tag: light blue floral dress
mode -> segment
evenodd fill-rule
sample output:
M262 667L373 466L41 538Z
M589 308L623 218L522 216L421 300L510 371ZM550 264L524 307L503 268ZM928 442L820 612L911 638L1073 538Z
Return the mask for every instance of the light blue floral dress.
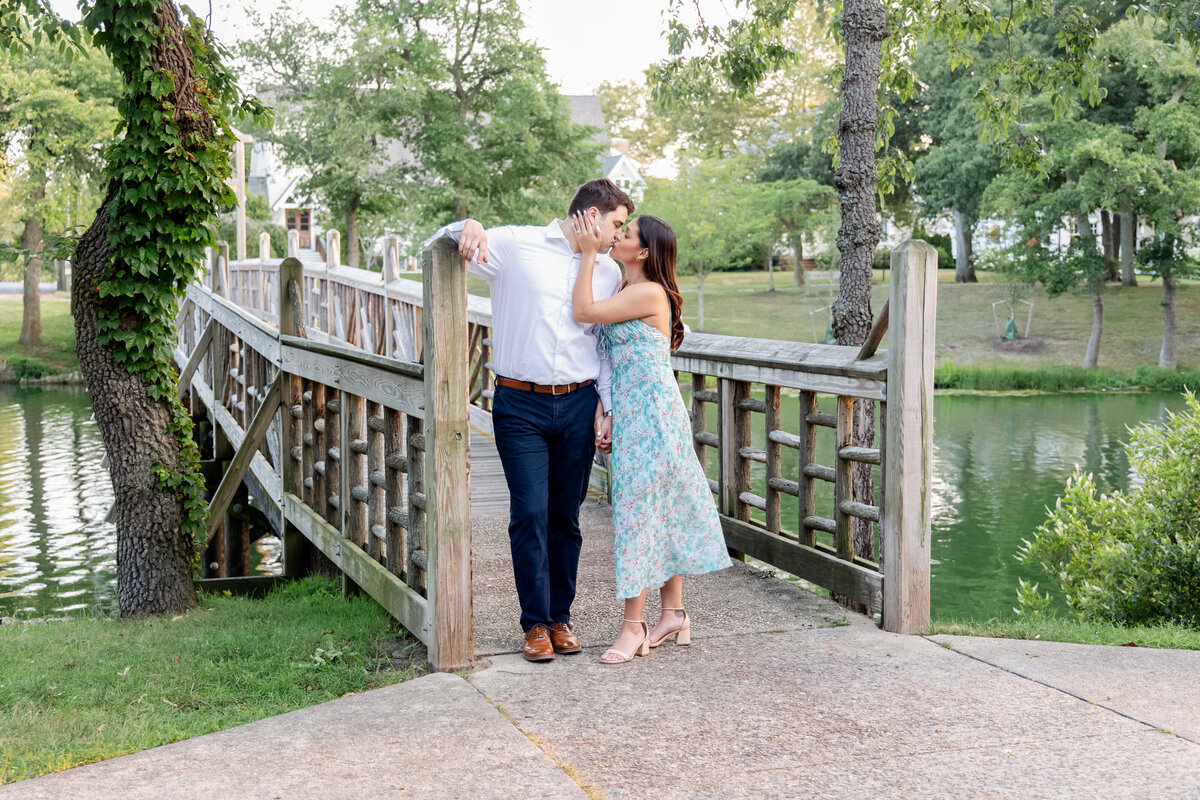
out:
M711 490L693 448L690 422L669 361L669 339L657 329L638 318L602 326L601 351L612 363L613 443L611 465L616 584L617 599L633 598L645 589L658 587L673 576L702 574L731 566Z

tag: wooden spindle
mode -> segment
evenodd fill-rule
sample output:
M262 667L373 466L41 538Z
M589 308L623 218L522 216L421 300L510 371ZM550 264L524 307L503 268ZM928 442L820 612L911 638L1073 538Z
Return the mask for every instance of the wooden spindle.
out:
M766 438L766 471L767 477L765 495L766 506L765 510L767 530L778 534L781 526L780 499L779 492L771 486L771 478L781 478L780 453L780 443L771 440L769 434ZM780 391L778 386L769 385L765 387L765 420L767 434L780 427Z
M799 432L798 452L799 456L798 495L798 517L800 521L799 542L812 548L816 543L816 531L802 523L805 519L815 516L815 485L812 477L807 470L808 465L814 464L816 457L816 426L809 420L809 416L817 412L817 398L815 392L801 391L799 399Z
M853 462L843 457L840 453L841 449L851 445L853 440L853 426L854 398L842 395L838 399L836 438L834 519L836 527L835 534L835 547L839 558L852 562L854 555L854 547L851 517L842 510L842 501L853 500Z

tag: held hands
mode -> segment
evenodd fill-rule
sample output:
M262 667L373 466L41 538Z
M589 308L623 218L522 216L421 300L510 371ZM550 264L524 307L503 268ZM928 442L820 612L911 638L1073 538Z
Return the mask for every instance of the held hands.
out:
M465 224L460 236L459 245L459 252L467 261L487 262L487 239L486 232L482 224L473 219L468 219Z
M612 450L612 417L602 415L602 413L598 413L595 418L594 422L595 432L595 442L597 450L605 454L610 454Z
M572 226L578 243L584 256L594 256L600 252L603 243L599 227L586 217L586 212L579 212L571 217Z

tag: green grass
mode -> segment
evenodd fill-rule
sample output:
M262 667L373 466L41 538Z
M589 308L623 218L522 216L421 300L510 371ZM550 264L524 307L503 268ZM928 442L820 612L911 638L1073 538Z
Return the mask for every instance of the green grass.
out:
M1130 371L1107 369L1086 370L1080 367L1052 366L1037 368L1014 366L966 366L948 362L935 367L935 389L946 389L980 391L1040 391L1051 392L1081 389L1134 388L1181 392L1186 389L1200 387L1200 369L1184 369L1170 370L1144 365Z
M1080 366L1092 324L1092 297L1070 295L1050 299L1038 288L1028 297L1034 304L1028 339L1024 338L1027 310L1017 313L1018 332L1023 336L1011 344L999 340L992 304L1006 296L994 273L979 272L980 284L955 284L952 270L938 270L937 366L982 367L1007 371L1018 384L1028 380L1019 373ZM790 272L775 272L775 292L768 291L768 275L762 271L708 273L704 283L705 331L728 335L807 342L823 341L837 287L832 273L808 272L806 286L792 288ZM1114 372L1082 382L1067 373L1055 373L1061 377L1040 379L1037 387L1049 390L1056 381L1064 388L1138 385L1173 390L1181 381L1174 379L1155 384L1133 382L1133 370L1157 363L1162 334L1161 284L1143 279L1137 288L1110 287L1104 294L1104 325L1099 354L1100 367ZM1200 368L1200 283L1192 282L1177 286L1177 363L1184 369ZM680 276L685 323L697 330L697 282L694 275ZM875 271L872 295L872 309L877 315L887 297L889 273ZM488 283L472 276L467 283L470 293L488 297ZM990 389L1018 388L1011 383L989 377ZM1006 306L995 307L1001 325L1007 316Z
M1177 625L1136 626L1128 627L1111 623L1051 617L1042 619L1025 619L1019 618L979 620L953 620L935 621L932 626L932 634L940 634L1108 645L1133 645L1141 647L1200 650L1200 630Z
M331 580L311 578L287 584L261 600L202 594L199 608L181 616L134 620L81 619L42 625L5 625L0 628L0 783L15 781L209 733L413 677L423 672L423 648L390 630L391 619L370 599L342 598Z
M9 360L17 356L34 358L46 364L50 369L51 374L59 374L79 369L79 365L74 351L75 343L74 323L70 310L70 298L65 295L56 294L41 297L41 316L43 344L38 347L27 347L19 343L23 312L23 302L20 296L0 296L0 359Z

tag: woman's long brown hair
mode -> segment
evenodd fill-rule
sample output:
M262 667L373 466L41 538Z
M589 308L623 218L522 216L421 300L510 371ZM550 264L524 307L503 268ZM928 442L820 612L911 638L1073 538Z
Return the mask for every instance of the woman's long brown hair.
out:
M646 278L662 286L668 295L671 313L670 349L675 352L682 343L684 338L684 327L682 319L682 296L678 287L676 276L677 242L673 231L669 225L659 218L649 215L641 215L636 218L639 246L648 249L648 255L643 267L643 272Z

